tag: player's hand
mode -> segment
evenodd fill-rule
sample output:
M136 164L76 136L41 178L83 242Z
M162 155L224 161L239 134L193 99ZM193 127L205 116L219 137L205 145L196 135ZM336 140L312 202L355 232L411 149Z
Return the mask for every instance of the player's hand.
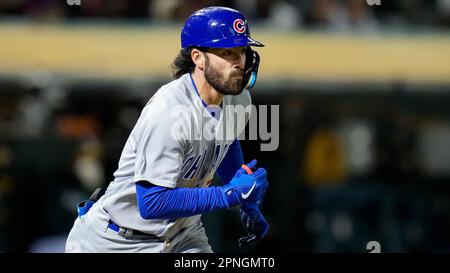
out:
M257 204L253 203L254 204L245 205L241 207L240 212L241 219L247 232L247 236L239 238L239 247L242 248L252 246L257 243L261 241L267 233L269 229L269 225L261 213L259 209Z
M236 173L237 176L239 174L237 173L246 174L244 173L251 174L256 170L257 161L258 160L254 159L249 162L250 163L244 164L241 168L240 167ZM263 205L262 204L263 199L261 199L257 201L258 208L259 208Z
M233 179L227 184L221 187L222 192L225 196L228 203L228 208L236 206L240 206L256 202L262 199L268 186L267 176L267 172L264 168L260 168L251 174L248 174L239 170L236 173Z
M244 165L236 171L235 177L236 175L247 174L251 174L256 170L257 160L255 159L254 158L251 162Z

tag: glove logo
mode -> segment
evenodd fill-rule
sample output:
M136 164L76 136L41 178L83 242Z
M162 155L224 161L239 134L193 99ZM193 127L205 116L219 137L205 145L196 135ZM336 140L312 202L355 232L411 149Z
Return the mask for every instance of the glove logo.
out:
M233 23L233 27L236 32L240 34L244 33L246 31L246 27L245 22L241 19L236 19Z
M247 199L249 197L256 185L256 181L255 181L250 189L246 194L242 193L241 192L241 196L243 199Z

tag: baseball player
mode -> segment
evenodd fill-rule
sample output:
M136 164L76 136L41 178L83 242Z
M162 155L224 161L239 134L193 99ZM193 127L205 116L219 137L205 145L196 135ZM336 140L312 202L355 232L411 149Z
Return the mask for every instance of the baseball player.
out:
M268 225L258 208L268 186L265 168L256 168L256 159L245 165L240 145L237 137L244 129L249 117L243 109L251 104L249 89L255 84L260 56L250 48L264 46L251 38L246 18L236 10L223 7L208 7L195 12L187 19L181 33L181 49L173 64L173 73L175 80L161 87L145 106L126 143L112 181L103 194L97 190L89 200L78 203L78 216L67 238L66 252L114 252L203 253L212 251L200 219L202 214L221 209L240 207L241 218L248 232L246 236L239 239L240 247L252 245L260 241L268 231ZM209 186L215 172L225 184L221 186Z

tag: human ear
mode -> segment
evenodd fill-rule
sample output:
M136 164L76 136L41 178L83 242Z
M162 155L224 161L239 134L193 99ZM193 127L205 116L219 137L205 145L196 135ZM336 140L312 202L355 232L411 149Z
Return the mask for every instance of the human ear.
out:
M203 52L199 50L194 48L191 52L191 56L192 60L197 67L201 70L204 70L205 64L205 56Z

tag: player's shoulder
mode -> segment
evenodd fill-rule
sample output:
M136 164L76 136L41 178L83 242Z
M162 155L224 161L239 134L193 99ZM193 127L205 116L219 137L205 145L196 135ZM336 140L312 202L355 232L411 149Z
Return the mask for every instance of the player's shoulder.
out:
M184 110L183 113L189 114L188 107L192 98L190 96L185 75L162 86L158 90L149 100L142 110L141 115L141 119L153 119L154 121L167 122L169 123L174 121L180 109Z
M147 111L151 109L169 109L177 106L178 105L186 105L189 100L189 93L186 84L186 80L183 76L181 77L161 86L151 98L149 99L144 107L143 112Z
M177 79L174 80L160 87L153 97L149 101L149 102L163 101L167 103L176 104L187 104L190 99L190 93L188 89L188 78L187 80L188 75L186 74Z

